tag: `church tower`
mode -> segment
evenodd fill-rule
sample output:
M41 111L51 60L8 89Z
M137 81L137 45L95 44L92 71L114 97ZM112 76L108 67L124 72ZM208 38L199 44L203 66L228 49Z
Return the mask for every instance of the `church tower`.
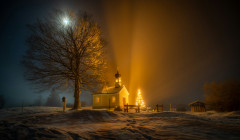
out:
M121 85L121 76L118 71L117 69L117 73L115 75L115 88L117 88L121 87L122 83Z

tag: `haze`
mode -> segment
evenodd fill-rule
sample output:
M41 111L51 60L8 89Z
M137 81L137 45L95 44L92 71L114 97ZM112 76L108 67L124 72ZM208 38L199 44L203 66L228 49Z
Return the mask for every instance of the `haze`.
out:
M29 102L39 96L31 89L32 85L26 82L23 78L23 69L19 62L26 49L25 38L29 33L25 25L45 16L54 8L69 9L75 11L80 10L84 10L90 13L102 27L105 37L108 42L108 46L109 72L106 74L110 85L114 85L114 77L117 67L122 76L123 82L127 87L130 93L131 103L134 103L136 94L138 89L142 89L142 95L147 105L153 105L158 103L171 104L178 104L182 103L187 104L195 100L203 100L203 91L202 87L205 82L218 81L229 79L240 79L239 31L238 10L237 4L233 2L205 1L153 1L139 0L137 1L53 1L49 2L45 1L40 2L36 1L25 1L25 3L11 3L2 7L4 15L0 25L1 33L1 79L0 86L1 92L6 98L9 106L18 106L23 99ZM88 93L82 95L88 97L82 100L92 100ZM48 92L41 95L45 98L48 96ZM70 99L74 94L67 94Z

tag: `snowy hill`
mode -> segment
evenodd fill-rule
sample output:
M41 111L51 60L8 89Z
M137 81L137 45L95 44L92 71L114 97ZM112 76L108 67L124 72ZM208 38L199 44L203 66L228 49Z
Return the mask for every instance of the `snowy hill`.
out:
M198 113L190 113L166 112L160 113L150 112L132 113L116 112L101 110L84 110L74 111L68 110L66 113L62 112L62 108L38 107L25 107L22 113L21 108L9 108L0 110L0 135L1 139L80 139L97 139L101 138L106 139L240 139L240 112L218 113L214 112Z

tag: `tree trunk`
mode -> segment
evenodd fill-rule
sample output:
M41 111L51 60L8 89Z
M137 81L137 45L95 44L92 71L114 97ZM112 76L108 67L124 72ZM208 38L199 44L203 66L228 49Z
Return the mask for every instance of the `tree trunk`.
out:
M77 110L75 109L81 109L80 94L81 94L80 85L80 80L77 78L75 81L75 87L74 96L75 100L74 101L74 105L73 109Z

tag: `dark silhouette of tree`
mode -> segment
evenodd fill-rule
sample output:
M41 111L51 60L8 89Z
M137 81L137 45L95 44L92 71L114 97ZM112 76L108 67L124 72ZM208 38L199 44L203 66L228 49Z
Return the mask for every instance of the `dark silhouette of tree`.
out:
M3 95L0 95L0 109L2 109L3 108L5 104L5 100Z
M204 87L205 95L205 101L207 105L210 110L223 111L233 111L240 110L240 82L238 81L232 81L228 80L230 81L226 81L219 83L214 82L210 83L205 83Z
M50 94L47 100L46 105L46 106L50 106L59 107L61 106L61 100L59 96L55 91L55 89L53 89Z
M104 43L100 28L92 18L84 12L80 12L76 14L70 11L64 12L65 11L56 10L53 15L49 15L45 20L39 20L35 23L28 26L31 31L31 34L26 41L29 47L22 61L26 68L25 77L36 85L37 89L45 90L53 88L65 89L74 88L74 105L73 109L81 109L80 96L82 90L96 89L104 80L103 75L105 64L103 52Z

